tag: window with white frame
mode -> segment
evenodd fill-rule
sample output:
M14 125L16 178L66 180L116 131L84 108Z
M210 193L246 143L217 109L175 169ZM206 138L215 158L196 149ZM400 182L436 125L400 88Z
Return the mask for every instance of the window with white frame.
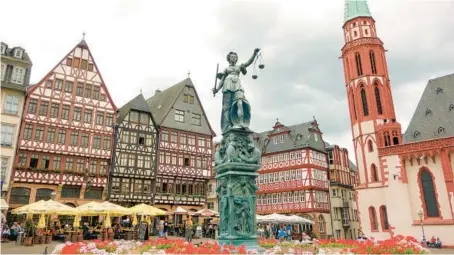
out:
M4 146L12 146L14 130L14 125L10 125L2 123L1 126L1 145Z
M279 180L279 174L280 173L276 172L274 174L274 182L278 182Z
M288 195L288 201L289 203L293 203L293 192L289 192Z
M305 191L299 191L299 194L300 202L305 202L305 194L306 196Z
M282 181L280 182L284 181L284 172L280 171L282 172L279 172L279 181Z
M1 51L0 49L1 53L1 54L5 54L6 50L6 46L2 44L0 47Z
M276 204L277 202L277 194L273 194L273 204Z
M283 143L284 141L284 134L281 134L280 137L280 143Z
M180 122L184 122L184 111L179 110L175 109L175 121Z
M287 171L285 171L285 181L288 181L289 179L289 172Z
M23 51L20 49L15 49L14 53L14 57L17 58L22 59Z
M294 158L294 153L292 152L290 152L290 160L293 160Z
M19 97L11 95L7 95L5 100L5 104L3 110L4 113L6 114L17 115L19 111Z
M5 75L6 69L6 65L2 63L1 66L1 79L3 82Z
M290 172L290 176L291 180L295 180L295 170L291 170Z
M273 143L275 144L279 143L278 142L276 135L274 138L273 136Z
M284 161L287 161L288 159L288 153L285 153L284 156Z
M287 197L288 199L287 192L283 192L282 195L283 199L283 203L287 203Z
M296 152L296 159L300 159L301 157L301 152Z
M2 180L6 182L6 176L8 164L9 158L7 157L2 157L1 160L1 178L0 176L1 180Z
M297 191L296 190L293 194L293 198L295 199L292 201L296 203L299 202L299 192Z
M23 84L25 72L25 68L15 67L14 66L11 78L11 82L18 84Z
M297 169L296 172L296 179L299 180L301 179L301 169Z
M278 157L279 162L281 162L283 159L283 155L281 154L279 154Z
M278 156L277 155L273 155L273 163L279 162L278 161Z

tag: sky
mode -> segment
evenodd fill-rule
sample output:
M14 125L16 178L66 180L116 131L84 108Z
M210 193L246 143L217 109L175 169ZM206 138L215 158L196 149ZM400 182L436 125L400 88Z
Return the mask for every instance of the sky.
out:
M83 33L116 106L120 107L142 92L147 99L158 89L165 89L190 76L194 83L211 125L220 138L220 123L221 95L213 96L211 90L214 85L216 66L219 62L221 70L227 66L226 55L232 50L238 52L240 62L245 62L252 54L254 48L261 47L265 70L257 69L258 79L252 80L253 69L251 65L242 82L252 109L251 129L260 132L271 129L277 119L286 126L317 119L325 141L347 148L354 159L351 133L342 63L339 59L344 42L342 33L344 0L311 1L305 0L250 0L246 1L208 0L164 0L160 1L118 0L80 0L74 1L26 0L0 1L3 10L0 17L0 40L11 46L21 46L27 51L33 62L31 83L37 82L59 62L82 38ZM428 80L454 72L454 23L452 17L454 10L454 0L369 0L369 7L376 24L378 35L385 45L397 118L402 125L402 132L406 129Z

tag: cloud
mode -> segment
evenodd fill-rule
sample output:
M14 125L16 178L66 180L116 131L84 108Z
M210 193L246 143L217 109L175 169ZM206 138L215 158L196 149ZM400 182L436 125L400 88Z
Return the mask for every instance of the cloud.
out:
M28 51L33 61L32 82L38 81L80 40L83 32L87 33L86 39L109 90L117 106L121 106L139 93L141 89L146 97L152 96L156 89L164 89L186 78L189 70L212 126L219 136L221 102L220 95L213 97L211 90L213 86L216 63L222 68L226 67L225 55L232 50L237 51L241 61L246 61L257 46L263 49L264 70L256 70L259 77L256 81L250 78L254 70L252 65L242 81L252 108L252 127L256 132L270 129L277 118L287 126L311 120L315 115L326 140L347 148L353 160L350 124L348 113L342 63L338 58L343 44L342 28L343 16L343 1L280 1L276 0L258 1L176 1L110 1L106 0L92 1L85 0L73 1L44 0L40 1L17 0L4 2L2 6L5 10L13 10L20 6L27 6L21 9L21 19L17 19L17 12L2 12L3 20L15 20L10 24L1 28L0 37L10 45L20 45ZM428 79L451 72L454 65L454 25L451 15L454 11L454 1L369 0L369 6L376 23L379 36L385 45L397 116L405 130Z

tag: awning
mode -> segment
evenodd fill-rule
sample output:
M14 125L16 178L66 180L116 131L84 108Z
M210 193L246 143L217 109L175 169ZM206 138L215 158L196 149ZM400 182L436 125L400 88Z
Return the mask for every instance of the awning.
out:
M0 206L0 210L6 210L10 207L9 206L6 202L5 199L1 199Z

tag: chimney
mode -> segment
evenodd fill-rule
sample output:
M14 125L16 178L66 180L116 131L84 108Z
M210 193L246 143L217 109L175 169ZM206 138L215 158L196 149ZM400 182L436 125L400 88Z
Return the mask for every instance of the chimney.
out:
M155 91L155 95L162 92L160 89L156 89Z

